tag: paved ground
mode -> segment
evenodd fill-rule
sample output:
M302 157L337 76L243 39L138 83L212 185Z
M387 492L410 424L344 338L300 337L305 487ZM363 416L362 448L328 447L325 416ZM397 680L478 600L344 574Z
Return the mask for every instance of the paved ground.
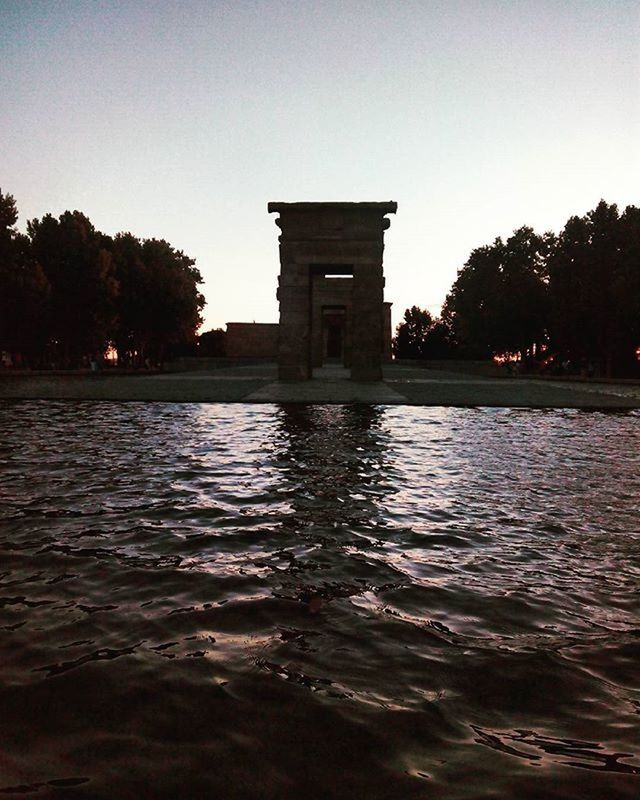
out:
M487 378L450 372L392 365L385 368L383 382L368 384L351 382L347 371L339 367L326 367L315 371L313 381L296 384L277 383L275 364L220 369L208 372L149 375L68 375L0 376L0 399L51 399L188 402L310 403L347 403L467 406L510 406L547 408L562 407L585 408L640 408L640 385L540 380L525 378Z

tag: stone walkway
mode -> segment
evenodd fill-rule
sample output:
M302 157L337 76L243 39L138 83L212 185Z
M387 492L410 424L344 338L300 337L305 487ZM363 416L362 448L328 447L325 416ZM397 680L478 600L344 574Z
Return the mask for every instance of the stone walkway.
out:
M340 367L325 367L314 372L314 379L307 382L287 384L277 382L275 364L261 364L193 373L167 373L155 375L0 375L0 399L83 400L183 402L222 402L277 403L408 405L473 407L477 406L502 407L616 409L640 408L640 385L546 380L527 378L488 378L438 370L390 365L384 368L384 381L376 383L358 383L350 381L348 371Z
M359 403L379 405L407 403L407 399L387 382L367 383L351 382L349 370L339 366L329 366L313 370L313 380L294 384L287 384L276 381L265 385L245 397L244 402L269 402L284 403L288 402L317 404L317 403L340 404Z

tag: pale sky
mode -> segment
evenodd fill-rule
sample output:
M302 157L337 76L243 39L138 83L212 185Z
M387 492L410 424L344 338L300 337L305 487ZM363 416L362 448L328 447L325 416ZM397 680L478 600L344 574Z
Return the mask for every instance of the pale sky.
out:
M436 313L471 250L526 223L538 230L559 230L569 216L588 212L602 198L620 205L640 205L640 0L547 1L325 0L206 2L95 2L0 0L0 188L16 196L22 230L31 218L78 208L107 235L128 230L139 236L164 238L195 259L205 279L205 330L232 321L277 321L278 230L266 209L268 201L397 201L399 207L385 238L386 299L394 303L394 325L414 303Z

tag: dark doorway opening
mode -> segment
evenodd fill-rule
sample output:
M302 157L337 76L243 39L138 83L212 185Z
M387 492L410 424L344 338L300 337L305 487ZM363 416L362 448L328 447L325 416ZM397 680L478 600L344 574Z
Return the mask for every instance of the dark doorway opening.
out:
M330 325L328 328L327 343L327 359L341 359L343 354L342 327L334 325Z
M344 363L345 345L346 309L343 307L332 307L330 308L323 308L322 312L323 344L323 363Z

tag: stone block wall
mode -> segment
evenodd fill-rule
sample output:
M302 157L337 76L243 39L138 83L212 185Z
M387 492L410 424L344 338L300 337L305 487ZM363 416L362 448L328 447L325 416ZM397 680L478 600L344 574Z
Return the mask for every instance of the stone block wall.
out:
M227 323L226 344L227 358L260 358L276 360L278 352L278 331L279 327L277 323L251 323L232 322Z

